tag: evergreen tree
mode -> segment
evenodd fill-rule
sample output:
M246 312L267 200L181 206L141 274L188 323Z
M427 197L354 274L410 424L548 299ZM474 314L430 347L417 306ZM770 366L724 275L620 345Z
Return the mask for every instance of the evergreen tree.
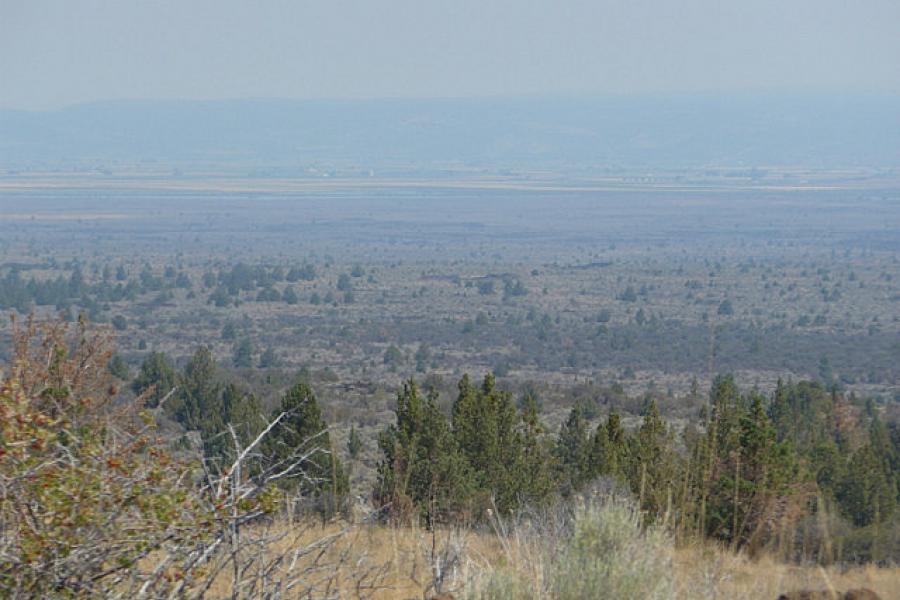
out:
M552 457L544 436L544 429L539 419L537 400L533 394L526 394L522 401L521 414L521 422L522 454L521 458L522 498L528 504L539 504L547 500L554 488L551 466Z
M560 431L554 450L558 473L557 477L563 494L568 495L580 489L591 477L591 448L586 424L580 404L576 404L571 410L567 419Z
M714 514L719 515L719 530L715 533L718 537L729 540L736 546L751 542L758 543L771 500L776 497L786 497L790 495L790 485L800 481L799 465L790 444L777 441L775 431L763 406L764 399L759 393L752 393L749 399L749 407L740 417L740 452L728 455L727 460L720 467L720 477L717 496L714 500Z
M518 415L510 393L496 389L494 375L487 373L480 388L473 387L466 375L459 383L459 395L454 405L452 417L453 433L459 447L471 467L476 486L485 495L493 497L498 509L504 513L517 505L519 496L525 486L521 470L521 451L522 441L518 428ZM486 509L488 497L481 500Z
M132 389L137 396L143 394L153 386L153 390L146 399L146 405L151 408L156 407L162 398L176 386L178 376L174 367L168 357L163 352L151 352L142 362L139 373L132 382Z
M234 346L233 363L235 367L242 368L248 368L252 366L253 361L252 357L253 353L253 348L252 344L248 338L244 338Z
M222 415L219 393L220 389L216 379L216 367L212 354L206 346L200 346L186 365L179 379L179 395L172 404L170 409L176 420L189 430L199 429L204 418L216 418L215 415Z
M637 496L641 507L650 518L663 517L664 520L670 516L676 483L679 475L679 466L673 446L673 436L660 415L655 400L651 400L645 410L641 427L631 441L628 464L626 470L633 493Z
M710 409L704 416L704 435L686 430L685 437L690 456L690 467L683 475L677 508L682 512L680 526L685 526L688 514L694 514L699 531L707 535L739 546L750 543L758 547L773 533L770 511L776 506L801 505L802 492L806 489L799 460L789 439L779 440L771 415L784 415L790 408L788 387L780 382L767 409L765 397L756 392L741 397L731 375L715 378L710 394Z
M220 412L206 414L201 422L201 435L206 459L214 464L214 468L224 468L230 465L236 457L234 440L229 429L229 424L241 448L246 448L262 430L265 425L261 406L255 394L243 394L234 383L224 386L219 403Z
M884 461L870 442L855 452L850 461L846 476L839 486L837 492L837 498L843 512L857 526L865 526L880 522L890 516L896 506L897 500L896 486L889 473L885 472Z
M350 457L355 461L358 457L362 449L362 441L354 424L352 424L347 443L347 450Z
M420 397L415 381L411 379L404 382L397 395L396 422L381 433L378 441L383 457L378 469L378 478L374 493L376 505L387 507L394 519L405 521L418 514L430 524L460 515L466 510L471 492L471 475L465 457L461 455L444 415L437 406L437 394L433 391L425 401Z
M427 520L430 525L438 521L445 521L451 516L458 516L469 513L473 491L473 482L472 470L463 453L459 451L444 414L437 403L438 398L435 390L430 390L424 410L423 433L420 444L421 454L418 463L426 466L427 477L422 480L427 491Z
M112 356L108 364L108 370L112 375L121 380L127 380L130 376L128 365L117 353L116 355Z
M273 368L278 366L280 361L273 347L269 346L262 354L259 361L259 368Z
M591 476L608 476L618 479L623 479L627 447L625 433L621 425L620 415L613 409L609 414L606 421L598 425L591 442Z
M230 341L235 339L237 335L237 331L235 326L232 322L227 322L223 327L222 331L221 336L223 340Z
M289 305L295 305L299 303L299 298L295 291L294 287L289 285L285 289L282 295L282 299Z
M374 491L373 498L377 506L387 507L389 513L400 520L410 517L414 508L420 508L424 498L419 484L422 476L413 477L415 471L421 468L417 460L419 439L422 434L424 408L414 380L404 382L397 394L395 413L396 422L380 433L378 443L383 456L382 460L378 467L378 479Z
M329 514L341 510L349 488L348 478L333 448L327 425L323 419L314 391L306 383L297 383L289 389L282 398L279 406L273 413L273 419L284 413L283 417L273 429L265 444L265 455L270 464L280 468L287 468L299 459L303 458L299 471L295 471L283 480L284 486L296 489L306 496L318 499L323 510Z
M779 440L790 439L800 454L806 454L825 438L833 436L836 428L835 417L835 402L837 398L834 390L831 394L818 382L803 381L795 384L784 384L780 381L768 411Z
M691 453L690 479L693 483L692 489L696 500L696 515L698 531L707 535L710 528L710 500L714 484L718 478L721 458L726 457L737 449L738 435L738 415L736 411L739 403L739 392L731 374L716 377L710 390L708 407L704 407L702 416L705 435L697 439ZM720 516L712 521L718 522L725 518Z
M866 413L870 420L867 441L852 455L844 478L837 487L836 495L842 511L858 526L865 526L882 522L892 515L898 503L898 474L894 452L894 447L887 429L879 418L873 403L869 402L866 407Z

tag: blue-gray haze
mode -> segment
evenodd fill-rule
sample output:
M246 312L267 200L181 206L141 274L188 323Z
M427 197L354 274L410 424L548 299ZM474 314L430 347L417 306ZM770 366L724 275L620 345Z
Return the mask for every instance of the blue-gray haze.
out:
M206 162L305 165L315 161L364 168L401 164L506 167L526 166L709 165L898 165L900 156L900 4L897 0L473 0L178 0L138 1L0 0L0 169L158 160L174 163Z
M93 100L148 99L447 97L550 94L588 95L793 88L900 92L900 2L893 0L480 0L121 0L0 0L0 106L10 108L46 108Z

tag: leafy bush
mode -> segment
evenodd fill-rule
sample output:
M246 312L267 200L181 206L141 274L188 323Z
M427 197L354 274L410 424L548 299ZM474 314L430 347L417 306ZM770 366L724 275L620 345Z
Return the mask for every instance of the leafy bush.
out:
M37 327L30 319L23 331L13 325L12 355L7 365L0 365L0 562L0 598L76 598L203 597L215 581L224 579L235 598L270 597L288 588L299 597L323 596L336 577L334 563L320 557L337 536L308 536L300 526L294 538L285 542L286 532L269 533L273 515L283 498L291 507L306 499L300 490L290 500L274 483L290 479L313 480L305 468L314 461L327 461L328 448L312 448L302 439L267 462L261 460L259 447L277 427L297 420L293 406L273 416L256 437L244 443L229 424L233 458L221 469L203 468L189 443L183 446L183 460L171 455L156 430L154 413L143 409L143 400L153 392L152 384L136 402L120 402L108 368L111 354L108 331L91 332L82 320L72 332L65 321ZM318 556L311 564L297 557Z
M31 322L24 331L15 331L15 358L0 387L0 558L0 597L101 596L118 586L125 590L133 566L153 552L169 548L173 561L160 570L160 577L172 577L160 590L179 580L178 564L186 559L193 544L202 542L215 515L187 486L189 467L166 454L155 435L152 416L133 407L115 408L110 404L116 388L107 386L109 353L104 335L90 335L82 322L71 340L63 324L37 329Z

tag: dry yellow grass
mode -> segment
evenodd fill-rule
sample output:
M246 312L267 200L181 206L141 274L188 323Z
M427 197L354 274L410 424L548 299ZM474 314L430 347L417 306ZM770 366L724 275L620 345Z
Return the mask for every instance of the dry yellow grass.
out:
M432 548L439 552L450 545L460 550L464 559L448 587L459 587L476 569L490 566L502 552L498 538L463 529L438 531L433 538L431 532L421 528L366 525L349 527L339 524L305 523L285 526L275 531L248 531L246 535L275 535L281 538L267 545L271 556L282 554L289 556L296 549L316 544L319 540L332 539L321 552L312 552L302 557L293 568L297 572L307 571L302 588L314 588L313 597L368 598L374 599L421 598L433 590ZM232 586L231 572L222 571L209 590L209 596L215 598L230 597Z
M709 545L697 546L676 550L674 565L680 598L748 599L775 599L783 592L803 589L844 591L854 588L868 588L876 592L885 600L895 600L900 598L900 568L881 568L871 565L843 569L836 567L803 566L783 563L766 556L754 559Z
M491 533L468 530L441 530L434 536L424 529L375 525L345 527L337 524L316 524L281 526L282 539L270 545L270 553L291 552L294 548L331 536L337 536L324 553L309 555L299 561L296 569L311 567L305 585L316 583L314 597L394 599L422 599L433 594L433 556L449 548L459 559L446 574L443 589L463 599L467 585L489 569L502 567L532 582L544 575L539 550L520 540L514 542ZM766 557L753 559L707 544L696 544L675 550L673 564L677 599L775 599L782 592L801 589L826 589L843 590L864 587L874 590L885 600L900 598L900 569L870 566L849 568L789 565ZM222 573L211 587L209 597L218 598L231 596L231 577L229 573Z

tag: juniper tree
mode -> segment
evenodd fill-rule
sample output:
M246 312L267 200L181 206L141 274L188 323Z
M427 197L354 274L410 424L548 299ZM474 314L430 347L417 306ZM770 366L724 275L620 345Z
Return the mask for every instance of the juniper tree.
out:
M835 491L838 502L843 512L856 526L865 526L884 521L894 512L898 502L898 473L895 466L894 448L887 429L881 421L871 402L866 405L866 413L870 420L866 440L851 456L845 476L839 483Z
M295 305L299 303L299 298L293 286L288 285L285 289L282 295L282 299L289 305Z
M472 470L463 453L459 451L456 441L451 433L447 419L437 403L438 398L436 390L430 390L424 409L423 435L420 441L421 463L428 466L426 476L422 480L426 494L427 508L427 523L432 524L437 520L444 521L451 515L459 516L470 511L473 489L473 479Z
M373 498L377 506L385 507L396 517L407 517L412 510L414 505L420 502L418 481L419 477L413 478L414 472L420 467L417 463L418 445L422 433L424 408L414 380L404 382L397 394L395 411L395 422L379 434L378 444L382 454L382 459L378 467L378 478L373 493Z
M561 428L554 449L554 455L558 470L557 477L561 492L565 495L571 494L581 488L589 479L591 475L590 457L591 449L587 426L580 405L576 404L571 410L566 421Z
M539 504L547 500L554 488L553 476L551 463L552 457L544 435L544 429L539 419L537 400L533 394L526 394L522 401L520 430L522 439L521 452L521 476L523 484L521 488L522 499L527 503Z
M770 501L775 497L788 495L789 484L799 481L799 466L790 444L777 442L775 431L764 409L762 396L758 393L752 393L744 404L750 408L740 409L738 447L732 451L720 453L717 468L718 477L714 483L709 501L709 520L707 534L729 541L736 546L760 540Z
M417 513L430 524L464 513L471 492L472 480L468 465L459 450L444 415L438 406L436 392L430 392L427 400L421 397L414 379L404 382L397 394L395 413L396 421L380 434L378 442L382 455L373 496L377 505L385 507L392 517L405 522Z
M233 363L235 367L244 368L248 368L252 366L253 345L248 338L243 338L234 346L233 357Z
M835 404L837 400L836 389L830 393L819 382L802 381L794 384L779 383L768 411L779 440L790 439L800 453L806 454L826 437L833 437L835 430Z
M691 450L690 479L696 500L696 518L698 530L704 534L708 532L708 504L713 485L718 476L720 458L735 450L738 437L736 409L739 401L739 393L731 375L715 377L709 395L709 405L702 410L703 427L705 434L697 438L695 446Z
M487 432L496 438L496 453L485 466L486 476L489 483L487 487L494 497L499 510L505 512L517 507L521 496L528 484L524 477L523 468L523 441L519 426L519 415L510 392L496 389L493 374L486 374L482 386L483 402L495 416L495 428L493 432Z
M673 437L665 422L661 417L655 400L651 400L645 410L641 427L631 439L627 472L633 493L637 496L641 507L651 519L661 515L664 520L670 516L675 485L678 478L678 458L674 450Z
M892 514L897 502L896 486L891 479L890 474L885 473L883 461L871 444L866 444L856 451L851 457L846 477L838 486L837 497L842 510L856 526L865 526L880 522Z
M348 437L347 450L349 455L353 460L357 459L362 449L362 441L354 424L353 423Z
M265 446L265 455L270 464L286 464L304 456L304 472L287 478L282 486L298 490L304 495L314 497L322 501L323 509L327 512L334 512L340 509L349 488L348 478L339 459L334 450L326 423L323 418L314 392L307 383L298 383L287 390L273 414L273 418L284 415L272 431Z
M279 366L280 361L273 347L269 346L262 354L258 364L259 368L273 368Z
M510 393L496 389L494 375L487 373L480 388L472 386L466 374L459 383L459 395L453 407L452 420L454 436L461 451L471 467L476 487L485 495L493 497L498 509L505 512L517 506L518 497L525 486L522 475L521 437L518 431L518 415ZM486 508L487 497L482 499Z
M262 430L265 424L263 410L257 397L251 393L243 393L235 384L229 383L222 391L218 410L206 413L200 423L205 458L212 463L213 468L228 466L235 459L234 452L235 445L231 435L233 430L241 448L247 447Z
M112 357L108 363L107 368L112 375L121 380L127 380L130 376L128 364L117 354L112 356Z
M169 358L163 352L151 352L143 361L138 374L132 383L132 390L139 395L145 393L152 385L154 389L149 394L146 400L146 405L151 408L156 407L161 399L167 395L176 385L177 373Z
M211 353L206 346L201 346L195 352L178 378L178 394L172 398L169 411L179 423L189 430L200 429L200 425L205 415L221 414L221 408L219 395L220 387L216 380L216 373L217 369Z
M620 415L613 409L609 414L606 421L599 424L591 441L591 475L596 476L608 476L618 479L624 478L624 470L627 449L625 433L621 425Z
M808 489L806 476L793 445L794 428L788 423L792 411L790 387L780 381L770 402L757 392L741 396L731 376L719 376L714 381L710 393L710 408L704 412L703 433L694 433L692 429L685 429L685 440L689 453L689 467L683 472L678 494L678 508L682 513L680 526L686 527L689 515L695 517L698 530L704 534L739 546L750 543L755 546L764 543L773 532L770 511L777 505L781 511L792 505L801 506L803 495ZM773 416L780 421L784 434L780 437Z

